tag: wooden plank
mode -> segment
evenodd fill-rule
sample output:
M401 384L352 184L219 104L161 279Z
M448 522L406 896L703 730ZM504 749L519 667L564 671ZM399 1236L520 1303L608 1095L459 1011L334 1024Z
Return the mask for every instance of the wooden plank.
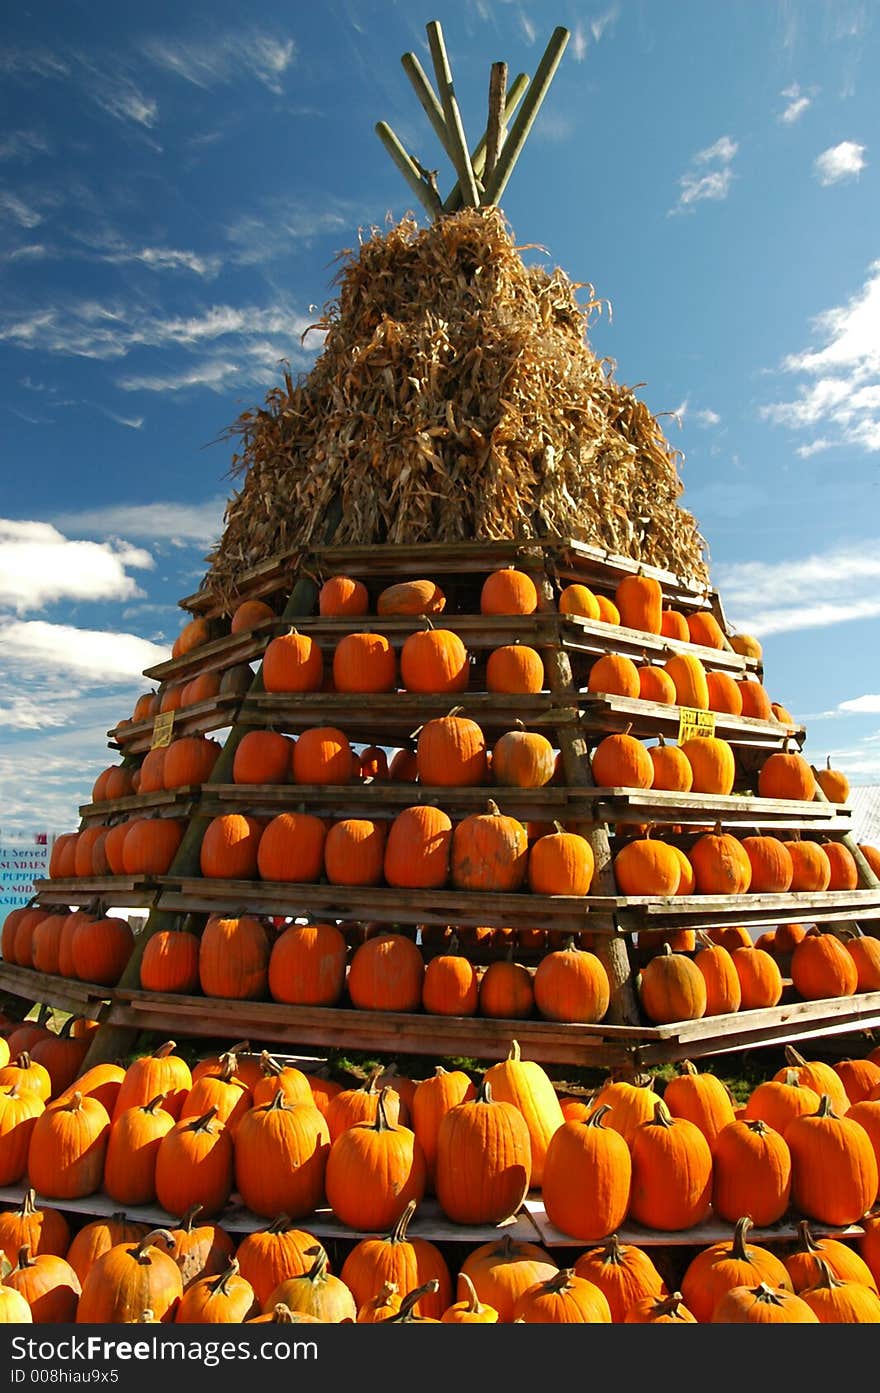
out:
M826 1025L850 1029L868 1028L862 1024L869 1017L876 1017L880 1011L880 991L841 998L825 998L818 1000L793 999L773 1007L760 1008L662 1025L655 1028L657 1040L675 1039L685 1045L703 1041L714 1047L726 1042L734 1035L754 1034L768 1028L778 1032L789 1026L793 1029L808 1023L818 1031Z
M128 813L139 812L161 813L167 811L173 816L188 816L201 791L201 785L191 785L171 790L160 790L143 794L133 794L122 798L81 805L78 811L81 818L85 823L116 818Z
M669 1232L653 1230L631 1221L625 1221L616 1232L621 1243L639 1246L692 1246L701 1248L733 1239L734 1226L715 1216L710 1212L709 1216L699 1225L689 1229ZM540 1234L542 1243L547 1247L600 1246L603 1240L578 1240L560 1230L549 1220L541 1197L533 1192L526 1199L524 1206ZM799 1216L792 1215L772 1225L749 1229L748 1242L758 1244L793 1241L798 1238L797 1221ZM842 1227L824 1225L811 1218L810 1230L816 1236L846 1239L860 1236L864 1231L860 1225L855 1224Z
M201 811L215 815L235 809L270 815L294 808L334 817L367 816L379 819L393 819L402 809L414 806L440 806L454 817L485 811L488 798L492 798L505 814L527 821L551 821L592 815L592 800L574 797L571 791L557 786L529 789L490 785L461 788L438 788L414 784L377 781L376 783L348 785L240 785L207 786L200 804Z
M655 737L662 733L666 737L676 740L680 721L680 707L610 694L594 694L582 691L577 699L583 710L582 727L592 733L618 732L630 723L633 735L644 738ZM776 721L762 721L755 718L716 713L715 735L733 744L781 750L786 736L802 743L806 735L804 728L784 726Z
M161 887L159 881L151 878L120 876L41 879L34 881L34 891L41 905L85 905L97 899L105 906L148 907L153 905Z
M812 828L824 831L843 829L850 825L851 808L844 806L792 800L780 800L734 795L684 794L660 790L641 790L622 787L600 788L601 800L596 807L595 817L609 821L654 822L700 825L721 821L723 825L754 828Z
M625 903L619 903L619 924L622 929L631 932L644 928L710 928L731 924L743 924L752 927L772 927L781 922L802 923L830 923L842 919L880 919L880 894L875 890L826 892L789 892L777 894L749 894L734 896L628 897Z
M222 694L174 711L174 737L204 733L224 728L232 724L242 700L242 694L238 693ZM154 717L144 721L121 727L117 726L107 732L110 748L120 750L127 754L145 753L151 749Z
M91 1019L102 1019L111 994L108 989L99 985L42 973L6 962L0 962L0 990L32 1002L40 1002L75 1015L85 1015Z
M143 670L143 676L158 683L169 681L184 681L203 672L222 671L231 666L249 663L262 656L265 647L276 632L284 632L291 626L279 617L264 620L246 631L236 634L226 634L199 646L177 658L170 658Z

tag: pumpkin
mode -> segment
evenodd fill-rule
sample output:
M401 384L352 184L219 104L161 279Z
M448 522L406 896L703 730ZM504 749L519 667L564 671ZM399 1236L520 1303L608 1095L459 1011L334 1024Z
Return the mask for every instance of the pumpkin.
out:
M789 1081L789 1073L793 1071L799 1083L807 1086L815 1091L817 1095L828 1094L833 1110L841 1117L848 1111L849 1102L846 1090L840 1077L832 1066L827 1062L818 1060L808 1061L791 1045L785 1045L785 1066L774 1075L774 1079Z
M326 1114L331 1143L348 1127L362 1121L375 1122L381 1088L378 1082L383 1066L376 1066L361 1085L341 1089L328 1104ZM386 1094L384 1106L387 1119L393 1124L399 1120L399 1098L393 1090Z
M671 896L677 893L681 878L681 865L675 850L668 844L656 839L645 837L628 842L615 854L613 862L615 880L620 893L629 896Z
M623 1322L636 1305L643 1301L658 1302L668 1295L667 1286L648 1253L635 1245L621 1243L617 1234L613 1232L603 1246L587 1250L578 1257L574 1267L575 1273L595 1284L606 1296L614 1324Z
M598 617L600 621L612 625L619 626L621 622L620 613L614 602L607 596L603 594L597 593L595 597L599 608L599 613Z
M830 755L827 755L825 768L813 772L816 781L830 803L837 804L846 804L850 794L850 784L846 775L841 771L832 768Z
M199 939L195 934L185 930L159 930L150 937L145 944L139 968L140 984L144 990L170 993L191 994L199 988Z
M676 1021L698 1019L705 1015L707 1002L706 984L702 974L693 961L683 954L673 952L667 944L644 966L638 978L638 994L642 1009L652 1024L666 1024Z
M629 725L625 733L608 735L600 741L592 755L591 766L594 783L599 787L620 787L650 789L654 781L654 764L650 753L638 738L628 735Z
M873 1210L871 1213L863 1217L860 1225L863 1231L861 1235L856 1241L858 1252L868 1267L880 1291L880 1214Z
M26 1302L30 1310L32 1324L61 1324L73 1322L81 1290L79 1278L66 1259L49 1253L32 1255L29 1245L25 1244L19 1249L16 1265L3 1278L5 1286L18 1293Z
M285 1278L275 1289L263 1305L263 1313L268 1314L281 1302L293 1312L314 1316L327 1323L354 1323L357 1316L357 1303L344 1281L330 1273L328 1255L320 1243L316 1243L305 1254L313 1259L311 1266L302 1274Z
M214 672L203 672L183 685L180 703L181 707L192 706L204 701L211 701L221 690L222 677L220 673Z
M796 839L785 843L792 858L793 872L792 881L790 887L791 891L822 892L828 889L831 878L831 865L825 849L816 842L800 839Z
M400 652L400 671L402 685L406 691L427 694L458 693L466 690L469 682L470 668L468 653L460 637L452 630L429 629L414 632L405 639Z
M264 652L261 672L265 691L273 693L315 692L321 689L324 672L323 656L319 644L310 636L299 633L294 629L288 633L277 636L270 641Z
M864 934L859 928L844 939L844 945L855 963L857 974L856 992L874 991L880 990L880 941L874 936Z
M519 729L507 732L497 740L492 750L491 767L493 782L498 785L522 788L535 788L542 787L550 782L555 772L555 751L547 738L539 733Z
M493 1098L490 1084L484 1078L474 1099L457 1104L446 1113L438 1129L435 1165L435 1189L442 1212L453 1222L467 1224L500 1223L516 1212L528 1192L531 1173L531 1143L528 1125L516 1105Z
M416 753L414 749L407 747L403 747L396 750L389 764L388 779L392 782L403 782L412 783L416 781L418 776Z
M425 579L395 583L385 588L378 594L376 610L379 615L400 615L409 616L439 613L445 609L446 599L441 589L434 581Z
M798 752L789 750L789 741L787 737L783 744L783 750L771 754L763 763L758 774L758 793L760 797L801 801L812 801L815 794L815 777L807 760Z
M9 1087L32 1092L44 1102L48 1102L52 1092L51 1079L47 1069L37 1062L32 1061L26 1050L15 1056L14 1061L0 1068L0 1090Z
M31 1059L46 1068L50 1076L51 1094L53 1098L63 1091L73 1082L80 1070L88 1048L88 1041L72 1038L72 1029L77 1018L70 1015L57 1035L50 1036L36 1042L31 1049Z
M294 782L304 784L329 785L346 784L351 781L355 760L349 741L342 731L332 726L320 726L303 731L292 747L292 774Z
M359 580L343 575L335 575L324 581L319 590L318 599L319 614L326 617L361 617L369 612L369 596L366 586Z
M502 1019L526 1019L532 1015L535 1003L532 975L524 965L515 961L511 958L492 961L485 969L479 983L479 1013L486 1017Z
M694 774L692 765L684 750L674 745L667 745L661 735L658 745L647 748L647 752L652 764L652 780L650 785L644 785L653 789L685 793L692 790Z
M124 874L134 876L145 875L149 876L166 874L171 867L176 853L183 839L185 824L182 819L157 817L136 819L130 822L121 846L121 857Z
M269 730L250 730L243 735L235 750L232 772L232 781L237 784L254 785L274 785L288 783L291 777L294 743L288 736Z
M233 611L230 620L230 634L235 635L248 632L256 626L264 623L276 617L275 612L269 604L259 599L247 599L240 602Z
M590 668L587 690L591 693L638 698L640 693L640 683L638 671L634 662L624 655L606 654L596 660Z
M550 1079L542 1067L536 1062L522 1059L518 1042L513 1040L506 1060L493 1064L485 1072L483 1080L491 1086L492 1095L495 1100L513 1104L526 1120L531 1144L531 1163L530 1184L540 1188L543 1175L545 1155L551 1138L564 1121L559 1101Z
M187 622L174 640L171 653L172 658L180 657L211 640L211 625L208 619L201 617L197 617Z
M424 964L420 950L411 939L399 933L383 933L364 942L355 950L350 964L347 983L349 996L353 1005L358 1009L393 1011L415 1011L420 1006L424 973Z
M45 1205L36 1206L36 1191L29 1186L25 1191L21 1204L17 1210L0 1210L0 1252L16 1254L26 1243L34 1254L49 1253L64 1257L69 1249L71 1238L68 1221L61 1211Z
M622 626L653 634L660 634L662 626L663 595L659 582L653 578L640 573L623 577L615 588L614 601L620 614Z
M769 721L772 716L772 708L769 696L762 684L758 681L745 678L736 681L742 697L742 716L763 721Z
M743 704L742 692L737 682L729 673L710 671L706 675L710 711L723 714L738 716L742 714Z
M791 856L788 847L776 837L755 835L743 838L742 845L748 857L751 867L750 891L754 893L783 893L789 890L794 872Z
M705 667L699 658L691 654L674 654L664 665L666 673L672 678L675 688L677 705L699 710L709 710L709 693Z
M453 830L450 870L452 884L458 889L505 892L518 889L526 877L528 858L528 841L525 827L517 819L503 815L496 804L490 799L486 813L469 815L460 821Z
M441 1323L498 1323L499 1313L495 1308L481 1302L471 1280L464 1272L459 1277L459 1286L465 1290L465 1298L446 1308L441 1318Z
M249 1233L242 1238L235 1252L241 1275L248 1281L261 1308L265 1307L269 1298L278 1285L287 1278L304 1274L314 1265L308 1251L318 1245L314 1236L293 1226L289 1216L282 1214L275 1218L267 1228Z
M233 1146L231 1132L217 1117L217 1108L215 1104L199 1117L183 1117L161 1138L156 1156L155 1181L157 1202L170 1214L180 1214L196 1202L200 1203L205 1214L209 1216L219 1213L224 1207L232 1190L233 1170Z
M691 792L727 795L732 792L736 774L735 758L732 748L728 742L718 737L708 736L690 738L679 747L690 765L692 776Z
M874 1291L858 1282L842 1281L835 1276L824 1259L818 1256L815 1260L819 1273L815 1284L801 1292L800 1297L814 1313L820 1323L834 1324L847 1323L857 1324L880 1323L880 1296Z
M611 1323L610 1307L603 1293L591 1282L576 1275L573 1268L565 1268L527 1289L518 1298L514 1306L512 1317L513 1322L520 1320L526 1323Z
M32 1090L13 1085L8 1091L0 1092L0 1186L19 1182L26 1172L30 1137L37 1119L44 1112L45 1104L42 1098Z
M164 789L170 790L203 783L208 780L221 750L219 742L202 735L179 737L167 747L162 773Z
M175 1318L175 1324L197 1324L242 1323L259 1310L254 1291L250 1284L240 1273L239 1262L232 1257L226 1269L218 1275L203 1276L190 1284L183 1293Z
M637 1299L630 1307L621 1319L625 1323L696 1323L696 1318L684 1304L682 1294L676 1291L666 1296L648 1296Z
M592 952L580 950L572 938L564 948L546 953L538 963L533 980L534 1001L539 1014L545 1019L563 1022L589 1024L603 1020L609 1008L611 990L607 972L600 959Z
M6 1286L0 1286L0 1323L20 1324L33 1323L33 1316L27 1300L14 1288Z
M311 1213L322 1203L324 1195L324 1177L330 1145L328 1125L322 1113L311 1104L290 1104L280 1090L270 1102L254 1106L243 1118L236 1134L234 1161L236 1187L245 1205L256 1213L269 1218L284 1213L294 1219Z
M744 1119L762 1119L779 1134L784 1136L789 1122L799 1115L814 1113L818 1108L820 1096L812 1087L800 1081L796 1070L790 1068L781 1072L783 1076L767 1080L755 1086L748 1098L742 1115Z
M409 1127L389 1123L384 1106L384 1088L377 1099L376 1120L356 1123L339 1134L331 1144L326 1166L325 1185L328 1202L337 1219L357 1231L384 1230L397 1221L410 1201L420 1202L425 1193L427 1174L425 1159L415 1135Z
M447 1070L437 1064L434 1074L418 1083L414 1092L411 1109L413 1130L425 1157L427 1172L427 1190L432 1191L439 1126L447 1112L458 1103L475 1098L476 1089L468 1075L460 1070Z
M781 1135L759 1119L734 1119L717 1134L713 1147L713 1212L730 1223L746 1212L757 1225L770 1225L780 1220L788 1208L791 1185L791 1160L787 1144Z
M689 1060L683 1060L680 1066L680 1074L668 1082L664 1091L663 1099L673 1116L685 1118L698 1126L712 1148L721 1131L735 1120L733 1105L729 1091L722 1081L709 1071L700 1073Z
M173 1322L182 1293L181 1273L168 1250L174 1247L174 1239L166 1228L151 1231L136 1242L116 1244L100 1256L92 1266L84 1282L76 1314L76 1323L99 1324L135 1323L148 1308L159 1322Z
M303 812L283 812L272 818L262 831L256 853L256 871L264 881L291 883L309 883L318 881L324 869L324 853L327 831L324 820L316 815Z
M638 668L640 687L639 696L642 701L650 701L664 705L675 705L676 695L674 683L671 677L664 669L650 665Z
M151 1053L140 1057L128 1066L117 1093L112 1116L114 1122L126 1108L144 1105L160 1094L164 1095L163 1108L177 1120L185 1098L192 1086L192 1074L185 1060L174 1053L177 1043L169 1039Z
M64 1199L79 1198L93 1193L101 1187L104 1161L110 1129L110 1118L104 1106L95 1098L75 1091L69 1099L55 1105L39 1115L31 1133L28 1154L28 1175L30 1182L42 1196Z
M283 931L272 945L268 965L268 990L272 1000L292 1005L329 1006L337 1005L345 986L347 947L344 937L334 924L293 925Z
M661 634L679 641L690 642L690 635L686 617L682 612L668 608L664 608L661 613Z
M741 1216L736 1222L732 1240L722 1240L703 1249L691 1259L682 1277L681 1288L685 1303L700 1323L709 1323L719 1302L732 1288L765 1283L794 1295L791 1281L781 1258L768 1249L747 1243L748 1233L753 1223L749 1216Z
M213 1109L217 1120L225 1125L234 1139L240 1122L253 1103L254 1099L248 1086L235 1074L236 1058L235 1054L227 1054L220 1072L203 1074L194 1083L184 1102L180 1115L181 1119L199 1117Z
M379 885L382 880L387 825L382 821L365 818L346 818L332 824L324 841L324 870L329 884L354 885Z
M858 889L859 881L859 872L854 856L842 842L829 841L821 843L831 866L831 876L827 888L831 891Z
M739 977L730 952L722 945L705 938L694 958L695 964L703 976L706 987L707 1001L704 1015L709 1016L732 1013L739 1010L742 1002L742 991Z
M484 615L530 615L537 609L538 597L536 586L530 575L513 567L505 567L490 573L482 585L480 597L480 613Z
M431 719L422 726L417 740L416 761L419 784L435 786L472 786L485 783L488 772L488 764L485 737L477 723L467 718L454 716Z
M664 1102L658 1099L655 1104L653 1118L636 1127L631 1141L632 1181L629 1218L648 1227L667 1232L690 1228L703 1221L708 1211L711 1195L712 1159L710 1147L703 1134L696 1125L683 1118L674 1118Z
M53 1102L67 1101L74 1091L79 1091L85 1096L96 1096L113 1120L115 1104L125 1071L121 1066L111 1063L93 1066L80 1075L69 1087L56 1097Z
M390 1282L385 1282L376 1294L368 1301L358 1306L356 1323L379 1323L388 1319L399 1312L402 1304L396 1283Z
M114 916L80 922L73 936L71 948L74 976L83 981L112 987L117 984L127 964L134 945L133 931L127 921Z
M354 757L357 767L357 777L362 780L376 782L388 780L389 774L387 757L384 750L380 746L371 745L364 748L360 755Z
M151 1204L156 1199L155 1180L156 1157L161 1140L174 1125L175 1118L163 1109L163 1095L158 1095L148 1103L126 1109L113 1121L108 1139L104 1164L103 1186L108 1195L120 1205ZM130 1235L123 1235L113 1241L122 1241Z
M335 689L340 692L369 693L381 693L393 691L397 683L397 659L393 648L388 638L381 634L369 632L359 632L346 635L340 639L335 648L332 663L332 675Z
M452 1282L446 1261L438 1247L427 1239L408 1236L408 1227L417 1207L416 1200L410 1200L389 1232L383 1236L360 1239L348 1253L339 1274L360 1306L371 1298L364 1293L370 1292L374 1295L387 1281L401 1290L411 1291L430 1282L437 1282L435 1291L424 1291L415 1306L424 1315L439 1319L452 1300Z
M588 841L576 833L558 831L537 838L529 848L527 874L529 889L536 894L582 896L589 894L595 868L594 854Z
M479 997L477 968L459 951L459 942L457 936L453 934L448 951L439 954L427 962L425 969L422 988L422 1008L430 1014L453 1016L472 1016L477 1014Z
M829 1236L813 1237L808 1219L800 1219L797 1224L798 1239L795 1245L785 1257L784 1262L796 1293L813 1286L820 1274L816 1259L820 1257L838 1280L861 1283L877 1293L877 1282L861 1255L846 1243Z
M470 1251L462 1262L459 1276L469 1278L480 1300L497 1309L500 1323L513 1323L516 1302L522 1294L537 1283L552 1277L559 1269L548 1252L540 1245L516 1240L508 1234L499 1239L493 1239Z
M390 827L384 849L383 873L386 884L400 888L442 888L448 880L452 837L452 821L443 810L435 807L420 805L405 809L396 816Z
M823 1093L817 1113L795 1117L784 1134L792 1160L792 1201L802 1215L835 1226L857 1223L875 1202L880 1184L877 1159L869 1136L858 1123L835 1113L828 1095Z
M793 951L791 957L791 977L795 989L802 998L809 1000L850 996L855 994L858 983L858 974L854 960L842 942L832 933L811 929Z
M779 967L772 955L762 949L744 946L733 950L731 954L740 983L742 1010L758 1009L777 1005L781 999L784 985Z
M209 823L204 833L200 850L200 868L202 876L209 878L250 880L256 878L258 871L258 850L262 837L262 825L256 818L236 813L216 815Z
M846 1058L832 1066L843 1082L850 1105L869 1100L880 1085L880 1066L869 1058L861 1059L852 1059Z
M748 1285L736 1286L728 1290L720 1299L710 1319L712 1323L818 1323L818 1318L809 1305L796 1295L762 1281L755 1288Z
M596 596L590 588L580 583L570 583L561 589L558 600L558 609L560 614L575 615L593 620L600 619L600 607Z
M124 1212L116 1212L108 1217L96 1219L84 1225L75 1235L65 1256L82 1285L85 1281L89 1272L98 1258L116 1244L136 1242L147 1234L149 1225L130 1220Z
M259 1000L265 996L268 981L269 943L265 929L255 916L245 915L234 918L211 914L206 923L199 943L199 976L202 992L209 997L237 1000Z
M722 832L718 823L713 833L706 833L699 837L690 850L689 857L694 870L697 893L702 894L733 895L746 893L750 887L751 877L751 863L742 843L734 836Z
M689 641L697 645L718 650L723 650L728 646L725 634L715 615L709 610L689 612L686 616L686 621L688 628Z
M594 1241L616 1230L626 1217L629 1205L631 1177L631 1159L628 1145L619 1133L603 1126L603 1118L610 1110L606 1104L592 1111L586 1120L563 1121L553 1132L547 1144L541 1176L542 1196L548 1218L562 1232L580 1241Z
M543 659L536 650L526 645L518 643L499 647L490 653L486 663L486 691L508 694L537 694L545 688L545 673Z
M316 1106L312 1089L305 1073L294 1065L282 1065L264 1050L260 1057L260 1077L252 1084L253 1105L258 1106L273 1101L277 1093L283 1094L286 1102L293 1104L301 1103L310 1106Z

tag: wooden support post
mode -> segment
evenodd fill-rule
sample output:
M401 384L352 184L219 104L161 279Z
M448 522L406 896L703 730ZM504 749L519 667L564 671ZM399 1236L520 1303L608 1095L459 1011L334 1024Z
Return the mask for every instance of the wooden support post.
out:
M498 204L558 66L570 35L570 31L560 26L555 29L505 143L491 179L486 182L484 196L485 204Z
M641 1021L634 985L632 965L625 940L617 935L612 916L596 913L589 916L598 928L596 953L606 969L611 991L610 1004L606 1019L615 1025L640 1025ZM578 823L577 830L588 842L594 855L595 871L591 893L602 896L615 896L618 892L614 878L609 836L606 824L595 823ZM566 784L573 788L595 788L585 739L580 732L574 733L569 727L559 727L558 738ZM555 695L575 694L575 686L568 654L558 646L543 652L549 687ZM541 613L557 613L552 584L548 575L537 581L539 598L538 609Z
M485 154L484 184L490 180L497 164L504 137L504 113L508 71L506 62L497 62L492 65L490 76Z
M455 162L442 106L429 80L416 55L410 51L401 56L401 63L411 82L422 106L444 150L454 164Z
M474 207L479 205L480 199L456 97L441 27L438 21L431 21L426 27L448 137L451 147L451 155L463 192L465 204Z
M421 176L416 166L387 122L381 121L376 124L375 129L380 139L396 165L432 219L438 218L443 210L438 194Z
M527 74L520 73L507 92L503 115L503 129L505 129L516 110L529 85L530 80ZM486 133L484 133L474 150L471 161L476 178L484 181L486 153ZM445 213L457 211L462 205L461 183L457 182L444 202L443 209Z

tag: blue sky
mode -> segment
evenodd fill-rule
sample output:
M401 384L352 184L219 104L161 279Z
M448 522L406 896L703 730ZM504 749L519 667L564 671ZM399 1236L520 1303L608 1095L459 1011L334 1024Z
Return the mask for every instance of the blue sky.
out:
M682 451L683 502L698 518L728 618L764 641L767 689L809 725L808 755L830 756L858 783L880 782L880 238L877 7L866 0L620 0L616 3L461 0L420 9L407 0L125 5L73 0L62 6L8 7L0 21L0 665L0 836L72 829L98 771L113 760L105 734L147 687L140 670L165 655L184 618L176 600L197 588L230 486L231 445L221 433L280 380L280 360L307 371L321 345L300 335L330 297L338 252L412 207L412 197L373 132L383 118L448 190L454 179L398 59L412 49L430 72L425 23L441 20L469 142L482 133L490 63L532 74L556 24L572 38L501 206L527 259L560 266L610 304L591 328L591 344L663 419L670 441Z

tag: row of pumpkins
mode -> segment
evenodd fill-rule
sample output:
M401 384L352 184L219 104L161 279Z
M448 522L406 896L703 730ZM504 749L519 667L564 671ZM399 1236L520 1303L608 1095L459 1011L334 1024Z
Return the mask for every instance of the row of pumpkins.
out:
M25 1298L34 1321L137 1321L149 1307L153 1319L206 1322L297 1318L297 1312L324 1321L419 1319L557 1322L763 1320L880 1322L880 1216L869 1213L877 1199L880 1070L875 1058L809 1063L789 1047L787 1067L758 1086L738 1110L718 1079L685 1063L659 1099L651 1081L609 1080L590 1101L559 1097L541 1066L521 1059L515 1043L507 1060L487 1068L478 1085L464 1072L439 1070L419 1083L394 1076L383 1087L377 1071L360 1088L334 1084L264 1057L225 1054L190 1068L169 1043L128 1066L102 1065L88 1071L50 1101L20 1084L0 1096L0 1157L27 1152L27 1183L43 1197L62 1201L103 1189L121 1207L158 1202L169 1216L169 1232L125 1223L124 1215L86 1226L72 1242L64 1216L27 1195L20 1209L0 1214L0 1248L19 1259L2 1284ZM462 1263L456 1304L448 1264L434 1244L408 1236L407 1227L424 1194L432 1192L454 1223L501 1223L518 1209L530 1185L540 1187L548 1219L575 1242L601 1243L561 1270L543 1248L503 1239L470 1252ZM735 1224L733 1238L696 1253L672 1292L644 1250L619 1243L615 1233L627 1218L670 1233L706 1219L710 1204L716 1216ZM336 1217L355 1231L338 1279L317 1239L293 1224L307 1218L326 1197ZM785 1258L747 1243L750 1224L772 1224L790 1209L802 1215L799 1242ZM232 1177L246 1207L271 1221L235 1246L215 1219L225 1205ZM836 1227L858 1222L864 1231L856 1246L810 1235L809 1220ZM0 1288L0 1310L8 1320L28 1320L18 1303ZM35 1100L32 1119L9 1123L31 1092Z

